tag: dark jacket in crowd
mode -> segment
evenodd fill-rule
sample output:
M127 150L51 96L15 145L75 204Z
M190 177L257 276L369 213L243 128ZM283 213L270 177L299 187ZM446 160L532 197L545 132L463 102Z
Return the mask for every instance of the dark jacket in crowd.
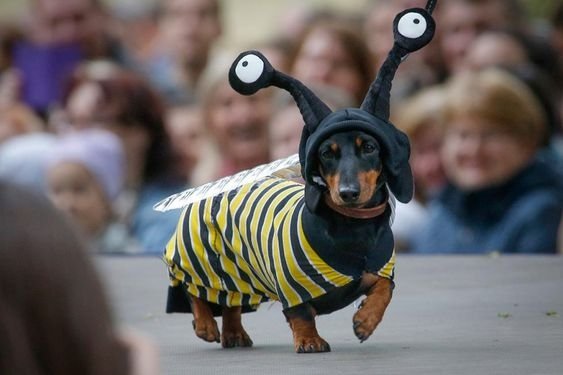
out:
M430 206L428 220L423 230L414 237L412 252L419 253L485 253L497 251L503 253L555 253L557 248L557 235L563 208L563 176L547 163L535 159L531 164L508 181L498 186L470 192L463 191L450 184L442 192Z

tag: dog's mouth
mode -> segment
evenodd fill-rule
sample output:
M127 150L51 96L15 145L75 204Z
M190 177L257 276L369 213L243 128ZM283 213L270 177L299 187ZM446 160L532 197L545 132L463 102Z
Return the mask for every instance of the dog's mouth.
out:
M339 199L340 204L335 201L330 194L325 194L325 201L328 207L337 212L345 216L355 218L368 219L376 217L380 215L385 211L387 204L386 200L379 204L375 206L371 207L366 207L366 203L352 202L345 202Z
M366 199L361 199L361 196L359 196L354 200L344 200L341 196L340 192L338 191L331 190L329 195L330 196L326 198L331 200L333 205L345 208L351 208L355 209L364 208L367 203Z

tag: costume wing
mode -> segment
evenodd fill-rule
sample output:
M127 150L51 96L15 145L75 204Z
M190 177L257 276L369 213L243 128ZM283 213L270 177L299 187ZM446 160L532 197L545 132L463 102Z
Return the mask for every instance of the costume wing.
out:
M270 163L261 165L251 169L242 171L230 176L225 177L213 182L207 183L198 187L192 188L170 196L159 202L153 208L155 210L163 212L175 209L179 209L185 207L191 203L199 201L239 187L248 183L252 183L269 176L274 176L285 179L296 179L301 177L301 171L298 153L287 158L274 161Z

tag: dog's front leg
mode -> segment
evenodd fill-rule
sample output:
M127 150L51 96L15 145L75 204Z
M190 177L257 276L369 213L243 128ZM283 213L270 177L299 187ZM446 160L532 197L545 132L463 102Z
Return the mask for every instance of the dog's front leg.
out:
M284 314L293 332L294 345L296 353L306 353L329 352L330 348L329 344L322 338L318 334L315 323L315 319L316 313L313 307L307 303L303 303L303 304L284 310Z
M250 347L254 344L244 329L242 325L241 314L242 307L224 307L222 309L222 326L221 343L224 348L241 347Z
M392 298L393 285L391 280L383 278L371 273L365 273L362 277L361 283L367 290L366 297L362 302L359 309L353 316L353 327L355 335L363 342L371 335L381 321L385 311Z
M189 298L194 318L193 325L194 330L197 336L202 339L209 342L220 342L220 335L217 323L213 316L212 310L207 301L201 299L197 297L190 295Z

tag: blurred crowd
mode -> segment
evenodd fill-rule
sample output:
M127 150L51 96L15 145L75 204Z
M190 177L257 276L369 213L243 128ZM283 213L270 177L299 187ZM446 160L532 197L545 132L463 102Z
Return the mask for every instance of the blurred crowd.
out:
M70 220L95 253L160 254L174 230L180 213L176 210L164 213L153 211L153 205L172 194L297 152L303 121L288 93L268 89L246 97L233 92L226 75L237 52L220 42L225 35L224 6L220 0L155 0L154 5L127 9L111 8L101 0L31 0L23 21L0 24L0 179L18 184L47 199ZM400 66L392 88L392 122L409 136L416 191L413 202L398 206L394 226L397 250L416 253L561 253L563 193L563 4L556 5L547 18L531 18L519 0L440 0L435 13L438 32L429 46L413 54ZM288 8L276 37L243 47L262 51L274 67L305 82L333 110L359 105L393 43L392 26L394 16L407 7L424 7L427 0L366 0L365 6L353 13L310 7Z
M115 374L158 374L158 354L149 339L116 327L100 281L91 262L91 254L161 254L178 221L180 211L156 212L152 206L169 195L297 152L303 121L292 99L280 90L263 90L251 96L240 96L228 85L227 74L236 52L220 42L225 32L222 0L155 0L152 7L110 8L101 0L30 0L24 19L0 24L0 273L0 373ZM563 194L563 3L557 2L547 18L531 18L519 0L440 0L436 10L437 34L429 46L407 57L393 82L391 120L411 139L411 162L416 187L413 202L398 205L393 227L398 251L417 253L561 253ZM303 81L334 110L359 105L393 43L392 24L394 16L406 7L425 6L427 0L366 0L366 5L352 14L310 7L288 7L275 38L244 46L262 51L275 68Z

